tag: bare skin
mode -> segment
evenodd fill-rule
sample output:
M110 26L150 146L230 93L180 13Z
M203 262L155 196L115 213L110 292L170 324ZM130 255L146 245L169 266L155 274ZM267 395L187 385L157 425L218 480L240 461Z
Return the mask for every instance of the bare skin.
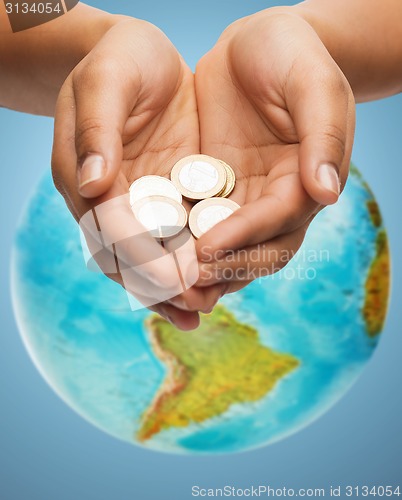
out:
M169 176L171 168L178 159L199 150L199 133L193 75L165 35L152 25L143 21L129 20L120 23L111 29L91 52L71 73L60 91L56 111L54 148L52 160L55 183L63 195L77 221L89 210L117 196L124 195L133 181L146 174ZM220 297L220 290L216 287L203 290L194 288L167 302L154 307L158 312L183 329L194 329L198 324L198 310L209 311ZM159 269L155 271L160 279L161 288L169 281L168 269ZM109 277L121 283L120 275Z
M107 31L125 17L111 15L107 13L80 3L67 14L48 23L17 33L13 33L7 17L4 3L0 1L0 103L3 107L34 114L49 116L53 116L58 95L63 82L76 65L87 55Z
M227 29L212 51L201 60L197 68L196 83L201 129L201 151L223 159L234 167L237 178L236 187L231 197L243 207L232 216L213 228L198 241L199 258L210 262L201 266L202 271L199 286L228 280L232 273L222 272L226 268L232 269L235 281L242 276L246 282L251 278L245 271L248 265L261 270L262 275L273 272L284 266L286 262L283 258L272 260L276 252L280 258L285 250L291 255L296 252L302 242L308 225L322 206L336 202L347 177L354 134L354 98L347 80L309 24L297 16L272 9L238 21ZM231 251L230 260L220 259L212 263L210 253L218 256L224 251ZM237 259L233 258L233 250L243 250ZM208 256L203 257L206 248Z
M185 155L200 152L218 157L230 163L237 172L237 185L231 197L243 206L237 213L208 232L196 244L201 267L198 285L178 297L157 306L156 310L182 329L196 328L199 310L210 310L222 294L238 290L254 278L243 271L249 262L261 275L276 271L286 263L274 257L285 252L291 256L300 246L310 222L323 206L336 202L346 181L353 140L354 122L354 100L363 101L384 97L402 91L402 5L399 0L385 0L380 4L374 0L308 0L292 7L272 8L240 20L227 28L216 45L198 64L195 78L170 42L158 29L146 22L108 14L81 4L57 20L18 34L11 34L3 6L0 1L1 36L0 41L0 104L13 109L56 116L53 161L55 183L77 220L91 208L127 192L130 182L145 174L168 175L174 162ZM225 260L224 252L243 250L237 259ZM221 272L226 269L233 272L229 279ZM112 279L122 282L117 274Z
M235 22L225 30L215 47L198 63L196 83L201 129L201 151L225 159L235 169L238 180L232 198L243 206L232 217L213 228L198 241L198 253L201 261L199 287L225 282L228 290L240 288L239 278L247 285L251 278L275 272L286 264L285 254L291 258L302 243L306 229L316 214L323 206L336 202L347 177L354 135L354 99L360 102L389 96L402 90L402 4L396 0L390 0L379 6L378 2L361 0L309 0L293 7L269 9ZM326 172L320 173L320 165L333 166Z

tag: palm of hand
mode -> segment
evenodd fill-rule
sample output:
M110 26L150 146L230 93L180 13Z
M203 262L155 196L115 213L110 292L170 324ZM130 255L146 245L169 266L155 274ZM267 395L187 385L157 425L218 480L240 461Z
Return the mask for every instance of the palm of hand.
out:
M62 186L61 191L68 194L67 202L77 220L90 209L117 196L127 193L129 187L132 182L143 175L157 175L168 176L172 165L180 158L199 150L198 118L197 114L192 73L178 57L177 66L171 65L161 69L160 80L172 82L170 92L157 80L146 82L146 86L141 88L138 94L133 92L131 110L123 128L122 139L122 157L115 182L102 196L93 198L83 198L75 189L76 181L75 174L70 167L77 159L74 142L76 134L76 118L73 111L76 105L74 100L73 77L66 84L62 91L65 95L61 102L68 111L61 115L63 119L58 125L60 136L53 155L54 173L56 184ZM93 126L95 133L98 129L88 122L80 135L88 132Z
M141 176L154 174L168 177L173 164L182 157L199 151L199 130L193 79L193 74L173 48L163 42L163 58L153 54L159 62L157 70L150 68L154 73L153 79L144 74L150 66L141 68L139 78L119 73L112 59L112 72L110 66L103 67L96 54L90 54L91 59L82 63L70 76L64 85L59 98L55 129L55 142L53 154L53 170L56 185L65 197L71 211L78 220L93 208L127 193L131 183ZM111 187L100 196L85 198L78 193L76 187L76 174L70 166L76 164L78 158L77 143L84 137L98 136L104 130L97 125L100 120L93 119L82 122L81 127L77 129L77 113L86 103L77 102L77 94L81 95L83 91L80 85L88 85L88 81L104 78L106 74L116 74L122 77L127 76L127 80L116 93L126 101L127 113L122 130L115 135L122 145L121 158L114 162L118 169ZM210 290L188 290L180 300L186 308L197 310L209 310L216 301L215 295L210 299ZM153 309L166 316L174 317L182 327L195 326L198 314L178 310L171 304L162 304ZM118 274L106 272L110 278L123 285L122 277ZM124 56L119 47L119 57L126 62L132 57L131 53ZM105 153L119 148L108 148L103 145ZM105 222L104 226L114 228L109 224ZM93 115L86 110L85 115ZM106 139L111 135L109 130ZM121 211L120 218L125 216ZM121 84L116 80L116 86ZM118 226L125 226L122 222Z
M212 155L225 160L235 169L237 183L235 192L232 196L236 201L243 205L269 193L271 184L285 175L298 174L298 154L299 146L293 124L287 112L272 103L272 117L263 118L262 113L249 97L255 89L240 88L226 64L218 60L224 56L220 54L211 54L197 70L197 95L200 106L199 110L201 125L201 149L203 153Z
M236 172L236 186L230 198L242 205L254 206L254 214L234 220L232 225L226 224L225 230L212 230L199 240L199 251L202 256L202 247L217 249L235 249L255 246L285 233L290 235L283 243L290 255L297 250L303 239L307 227L320 206L310 198L302 185L299 169L299 156L300 146L293 120L288 110L278 81L260 65L257 79L251 68L257 62L260 52L248 51L246 58L230 49L228 40L223 39L198 65L196 76L201 132L201 152L226 160ZM267 229L265 234L253 229L259 226L254 220L262 215L265 219ZM241 285L234 283L229 290L238 289ZM271 57L265 53L264 57Z
M76 125L74 81L70 78L61 94L62 109L59 113L58 144L54 162L57 166L56 179L74 215L78 218L91 208L118 195L127 193L129 185L140 176L152 174L169 176L172 165L181 157L199 152L225 160L235 169L237 180L236 187L231 197L246 209L206 233L197 243L200 255L204 244L215 250L245 248L249 250L266 242L295 251L302 242L306 228L320 207L306 192L301 181L300 168L301 145L294 121L294 109L290 109L286 98L289 93L287 78L292 72L294 63L305 47L289 46L289 30L299 29L288 16L284 22L272 23L274 29L268 29L269 23L263 14L254 16L257 21L247 30L240 30L249 20L244 19L229 27L213 50L202 59L197 68L195 90L193 75L174 49L163 39L157 53L148 54L145 50L131 52L132 46L122 55L120 43L118 54L111 57L125 62L130 61L141 68L137 75L140 85L122 85L116 80L120 95L128 105L127 116L119 135L120 147L123 139L119 168L111 188L99 197L83 198L77 194L75 176L70 167L77 159L74 139L77 135ZM201 303L212 304L222 292L222 286L211 287L212 283L201 283L206 287L203 298L200 290L193 290L193 310L202 310ZM245 285L246 278L239 283L233 282L227 291L232 291ZM124 40L132 36L132 29L124 34L124 26L121 34ZM118 67L116 72L124 79L125 71ZM107 50L107 46L98 48L100 56ZM90 71L77 80L85 82ZM169 305L169 310L175 317L176 311ZM293 77L293 86L298 86L297 78ZM155 32L148 35L155 42ZM202 300L208 293L211 300ZM120 37L118 31L110 36ZM261 260L270 258L262 254ZM149 46L154 50L154 42Z
M156 85L148 90L152 98L151 102L140 103L135 106L131 115L127 121L123 134L123 154L122 171L129 185L138 178L145 175L159 175L169 177L172 166L178 159L199 150L199 138L198 121L192 73L182 62L177 70L178 81L173 95L166 95L163 85ZM145 108L143 112L141 107Z

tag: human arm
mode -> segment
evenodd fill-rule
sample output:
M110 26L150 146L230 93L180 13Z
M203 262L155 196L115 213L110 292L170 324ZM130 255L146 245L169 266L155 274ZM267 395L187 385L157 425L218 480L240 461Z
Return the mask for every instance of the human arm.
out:
M147 22L123 16L114 16L81 4L67 14L46 24L18 33L12 33L3 7L1 14L0 62L2 73L0 88L0 104L20 111L52 115L57 102L53 156L53 172L55 183L78 222L85 214L105 203L127 198L128 185L141 175L152 174L167 175L171 165L181 156L199 150L199 139L192 75L174 47L161 31ZM212 292L191 290L180 298L174 293L162 304L157 303L158 293L153 297L154 288L145 275L132 284L135 289L141 284L143 295L147 304L183 328L188 328L196 324L199 310L209 310L218 298L203 299ZM103 225L104 235L108 234L116 242L129 233L127 225L136 225L132 213L122 202L118 211L111 209L114 219ZM159 286L159 291L172 286L175 291L178 280L177 269L166 266L166 258L163 265L149 265L149 275L153 274ZM126 287L120 273L111 271L108 264L105 273ZM143 249L139 248L131 244L133 262ZM181 307L184 311L171 304L173 298ZM156 243L148 240L149 244L155 249Z
M358 101L380 98L400 91L402 87L402 5L399 1L389 0L385 2L362 1L309 0L293 7L276 7L239 20L225 30L215 48L201 61L198 82L201 117L202 150L220 155L236 167L241 186L232 196L245 206L232 217L209 232L197 243L201 259L204 248L208 249L200 281L204 285L219 282L225 268L236 272L246 268L252 251L260 257L251 264L264 273L278 271L286 262L286 258L277 263L272 256L286 253L291 257L301 244L306 228L321 206L336 201L338 193L328 191L328 185L336 188L338 173L342 189L346 179L353 139L354 106L348 81ZM233 250L242 249L241 258L211 262L211 256L228 249ZM320 177L319 168L322 163L333 164L331 176ZM220 130L214 129L208 117L221 115ZM208 111L207 93L220 103L219 109L210 105ZM277 166L286 151L293 148L295 152ZM207 75L214 66L219 69L212 78ZM225 77L215 86L215 81L221 74ZM238 288L240 283L231 282L228 286ZM251 278L244 273L244 283ZM231 136L228 132L230 118Z
M125 19L124 16L113 15L80 3L66 14L45 24L17 33L12 33L6 12L4 3L0 1L0 105L15 110L35 114L53 116L57 97L64 80L72 70L96 44L111 27Z
M361 102L374 100L398 93L402 91L402 2L397 0L315 0L308 0L290 8L309 23L316 32L331 55L342 70L351 85L356 101Z
M174 292L163 302L159 299L172 284L181 285L175 264L166 266L166 258L162 263L153 257L156 243L148 240L145 252L142 236L137 238L138 228L128 202L129 185L141 176L152 174L168 177L173 164L184 156L199 151L199 128L192 73L167 37L156 27L144 21L130 19L112 27L91 51L72 71L63 85L57 101L52 165L55 183L77 221L94 209L105 240L116 244L124 241L124 266L132 268L135 274L142 256L149 257L146 276L137 276L128 283L118 271L105 270L105 274L132 291L140 282L145 305L153 304L159 312L183 329L194 328L198 322L198 310L209 311L219 298L218 286L207 289L187 289L182 293ZM100 211L103 215L99 221Z

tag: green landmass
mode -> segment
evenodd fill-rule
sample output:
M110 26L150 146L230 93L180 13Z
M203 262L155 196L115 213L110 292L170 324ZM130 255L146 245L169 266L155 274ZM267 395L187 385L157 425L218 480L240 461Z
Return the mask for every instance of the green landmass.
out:
M384 229L378 232L376 243L376 254L371 264L365 285L365 300L363 308L363 314L365 321L367 334L371 337L375 337L382 331L386 316L387 311L390 281L390 255L387 235Z
M281 379L299 365L299 361L291 355L273 351L260 343L258 333L253 327L238 322L234 316L225 307L218 305L210 315L202 315L200 328L191 332L183 332L178 330L162 318L156 315L151 316L146 322L155 354L167 365L168 373L150 407L143 415L137 439L143 441L166 429L185 427L192 423L199 423L222 414L234 404L258 401L269 393Z
M364 187L370 196L366 203L370 218L374 226L377 230L376 245L376 252L369 269L365 284L365 299L362 312L365 322L367 335L371 337L375 337L381 333L385 322L388 304L390 281L390 254L387 235L383 226L383 222L379 207L372 191L368 184L364 181L360 173L352 163L350 166L350 172L361 179Z
M382 217L380 212L379 207L375 199L371 197L366 203L372 223L376 228L380 228L382 225Z
M354 175L360 179L362 179L362 176L360 172L357 168L353 163L350 163L350 174Z

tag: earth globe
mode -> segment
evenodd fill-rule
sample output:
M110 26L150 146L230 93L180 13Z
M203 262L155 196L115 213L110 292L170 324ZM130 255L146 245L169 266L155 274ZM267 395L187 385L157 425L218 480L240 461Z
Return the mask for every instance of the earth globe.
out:
M303 245L292 261L279 273L255 281L240 292L224 297L211 314L203 316L200 327L193 332L181 332L147 309L132 311L124 290L101 274L88 271L82 256L79 229L53 185L50 174L46 174L34 191L24 212L16 234L12 263L12 290L15 313L22 338L32 359L48 383L66 403L88 421L117 438L160 452L191 454L233 453L269 444L297 431L322 415L351 387L376 349L386 315L389 290L389 252L386 234L378 206L370 189L357 169L352 167L348 183L338 203L323 210L312 223Z

